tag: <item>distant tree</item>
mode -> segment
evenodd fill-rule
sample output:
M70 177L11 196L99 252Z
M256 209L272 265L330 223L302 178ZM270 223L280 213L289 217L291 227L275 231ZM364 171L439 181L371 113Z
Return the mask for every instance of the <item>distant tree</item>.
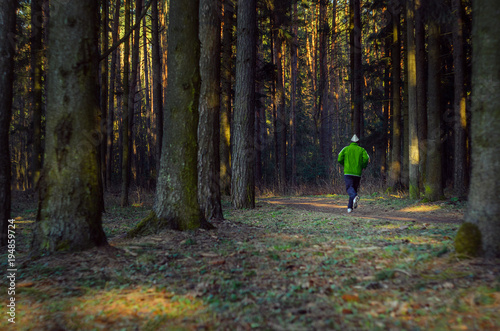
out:
M163 131L163 97L162 74L162 68L159 23L159 19L158 0L153 0L152 5L152 54L153 98L153 112L155 116L155 131L156 135L155 156L156 163L155 164L155 172L157 178L160 167Z
M255 104L255 75L256 53L256 32L257 27L256 12L256 0L238 0L237 28L237 40L235 102L232 130L234 136L234 140L232 158L232 175L231 188L232 206L238 209L243 208L255 208L254 146Z
M13 73L15 46L16 18L17 1L7 0L2 0L0 3L0 52L0 72L1 76L0 83L0 184L0 223L1 227L0 238L0 246L7 245L8 237L8 227L11 214L11 159L9 149L9 133L12 114L13 80Z
M500 205L497 200L500 193L498 168L500 164L500 155L497 150L500 143L500 101L497 94L500 83L500 58L497 51L500 47L500 36L498 32L500 27L500 8L496 0L475 0L473 4L473 37L472 100L471 138L472 148L472 171L468 207L465 219L467 223L472 223L480 230L481 236L479 252L490 258L500 258Z
M198 134L198 196L201 209L207 219L223 219L220 188L220 158L219 154L220 108L220 76L221 58L220 54L221 48L221 25L219 17L222 12L218 1L208 0L200 0L200 39L201 43L200 66L201 85L200 90Z
M40 181L40 199L32 246L33 250L39 252L66 250L79 250L108 243L103 229L101 216L103 208L102 185L100 180L99 153L100 129L98 121L98 60L99 0L79 1L55 1L50 3L58 9L51 11L49 31L48 59L47 116L47 129L45 161Z
M427 155L427 77L426 73L427 69L426 65L425 44L425 25L424 16L425 6L423 6L424 0L415 0L416 5L415 20L415 42L416 64L417 113L418 130L417 133L419 145L419 188L421 192L424 192L424 184L426 175Z
M107 187L107 163L111 161L107 157L107 147L108 135L107 131L109 127L107 124L108 118L108 104L109 84L108 80L109 76L109 69L108 58L101 61L101 67L100 72L101 76L100 83L101 83L100 90L101 94L100 99L100 108L101 112L100 115L102 124L101 128L103 137L100 144L100 155L103 186ZM101 53L108 49L109 43L109 0L101 0Z
M363 125L363 86L362 50L363 46L361 39L361 34L362 30L361 23L361 16L360 11L361 5L360 0L350 0L350 45L351 67L351 80L352 84L351 95L351 128L352 134L355 134L361 138L364 130Z

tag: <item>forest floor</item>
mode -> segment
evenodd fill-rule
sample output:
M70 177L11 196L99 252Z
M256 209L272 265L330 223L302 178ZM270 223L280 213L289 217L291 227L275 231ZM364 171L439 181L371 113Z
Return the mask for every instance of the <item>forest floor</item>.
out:
M107 195L103 225L111 246L75 253L59 253L32 259L29 255L29 245L36 209L31 199L15 195L13 215L16 220L16 330L329 330L500 330L500 260L461 259L454 253L453 240L463 218L465 203L453 200L430 203L377 194L362 197L359 207L351 214L345 213L347 196L335 195L259 198L255 210L234 210L227 201L223 202L225 220L213 221L217 229L180 232L167 230L154 235L126 240L123 235L151 211L152 197L138 192L131 207L122 208L116 195ZM6 303L9 299L7 283L2 281L0 288L1 330L9 327ZM0 278L6 279L7 253L0 251Z

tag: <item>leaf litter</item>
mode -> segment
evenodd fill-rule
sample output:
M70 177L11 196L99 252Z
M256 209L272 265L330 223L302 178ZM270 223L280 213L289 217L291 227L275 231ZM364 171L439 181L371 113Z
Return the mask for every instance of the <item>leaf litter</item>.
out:
M428 205L413 201L367 200L352 214L347 215L343 207L345 196L318 196L261 199L254 210L235 210L224 202L225 220L213 221L217 229L180 232L167 230L147 237L125 239L122 235L148 213L152 204L145 198L140 205L124 208L109 203L103 222L111 246L77 253L59 253L31 260L28 253L34 210L20 209L18 218L22 222L18 258L20 272L16 292L18 329L76 330L101 329L146 330L477 330L496 330L500 328L500 265L498 260L460 259L454 254L453 239L463 216L463 209L439 204ZM8 299L6 286L2 284L0 294L3 310ZM2 252L2 273L6 268L6 254ZM6 321L1 320L0 328L7 327Z

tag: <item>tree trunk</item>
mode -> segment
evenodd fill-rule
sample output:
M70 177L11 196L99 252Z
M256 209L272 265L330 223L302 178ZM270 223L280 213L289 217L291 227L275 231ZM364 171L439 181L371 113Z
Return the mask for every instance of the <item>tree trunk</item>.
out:
M291 47L291 79L292 83L291 92L291 111L290 109L291 117L290 121L291 141L291 184L294 189L297 184L297 158L296 154L297 134L296 122L297 104L297 97L298 65L298 11L297 0L293 0L293 8L292 33L293 39Z
M392 9L392 14L393 42L391 54L392 62L392 131L391 148L392 152L390 166L389 186L395 189L401 185L401 104L400 81L401 70L400 61L401 63L400 52L400 10L396 4Z
M122 160L121 165L122 179L121 202L121 206L124 207L129 205L129 199L128 195L130 184L130 144L129 142L131 138L129 113L129 95L130 91L129 86L129 69L130 41L128 37L124 43L123 82L122 86L123 90L122 121ZM124 0L125 10L125 35L130 31L130 0Z
M500 47L500 36L498 32L500 11L497 1L491 0L476 0L473 4L473 45L472 88L473 92L471 128L472 158L472 172L468 206L465 221L477 225L481 233L482 251L485 256L491 258L500 258L500 206L498 199L500 188L498 184L500 157L498 150L500 142L500 101L497 94L500 83L500 58L497 51Z
M113 152L114 130L115 97L115 91L116 81L119 80L119 74L117 80L117 64L118 50L114 50L111 55L111 63L110 84L108 104L107 136L107 163L106 180L108 189L111 185L111 181L113 169ZM113 19L112 42L114 44L118 41L119 27L119 17L121 4L121 0L116 0L115 5L115 11ZM118 107L118 101L117 103L117 109Z
M418 129L417 133L419 144L419 173L420 177L419 182L419 190L424 193L424 184L426 175L427 153L427 96L426 94L427 84L425 50L425 28L422 1L424 0L416 0L415 33L416 65L417 104L417 113Z
M0 223L1 227L0 240L0 246L5 246L8 242L8 230L9 220L11 216L11 159L9 149L9 133L12 114L13 83L14 77L13 73L15 49L15 39L11 36L14 36L16 31L16 17L17 1L1 0L0 19L0 55L0 73L2 78L0 81L0 112Z
M360 0L350 0L350 6L351 10L350 14L351 20L350 36L351 68L352 79L351 102L352 117L351 118L351 128L352 134L356 134L360 138L362 138L363 132L362 133L363 110L363 96L362 87L363 81L362 58L361 28L360 7Z
M220 126L219 122L220 110L220 77L221 25L219 17L221 10L217 1L209 0L200 0L200 28L199 32L201 44L200 61L200 74L201 80L199 110L198 139L198 197L201 209L207 219L223 219L220 189L220 169L219 138Z
M103 206L102 185L100 178L99 158L100 128L98 121L98 27L98 0L80 1L58 2L58 10L51 11L50 38L48 48L48 92L46 156L40 184L40 200L32 245L33 251L50 252L62 250L79 250L108 243L102 227L101 215Z
M153 111L155 118L155 132L156 136L155 153L155 179L157 179L159 173L161 156L163 135L163 99L162 72L161 53L159 27L159 19L158 0L153 0L152 7L152 52L153 98Z
M108 78L109 76L108 61L107 57L100 62L101 67L100 74L101 74L100 103L100 112L102 137L99 148L100 152L101 168L101 176L104 188L106 185L106 180L107 176L106 173L108 160L107 159L107 130L108 126L106 126L108 114L107 106L108 108ZM101 54L108 49L109 42L108 38L109 30L109 0L101 0Z
M457 196L466 196L469 183L467 161L467 135L466 131L467 127L466 101L465 74L465 66L463 28L463 8L461 0L452 0L452 10L454 14L453 35L453 51L454 73L454 133L455 137L454 148L454 191Z
M238 36L237 43L235 101L234 120L232 130L234 137L233 155L232 164L232 179L231 183L232 193L232 202L233 208L255 208L254 147L255 85L256 43L256 0L238 0L238 15L237 26Z
M33 121L33 142L32 165L32 182L36 188L42 166L42 99L43 53L43 48L42 41L44 25L43 24L43 17L42 0L31 0L31 55L32 99Z
M170 19L168 31L168 60L167 67L168 73L167 92L168 98L165 103L163 142L160 173L158 179L154 208L153 212L132 230L128 235L146 234L166 228L181 230L190 230L202 227L209 228L209 224L205 219L198 202L197 169L197 157L198 147L197 138L198 116L198 108L200 93L200 73L199 68L200 54L199 31L199 0L183 0L170 3Z
M231 129L232 87L231 88L233 58L232 54L233 40L234 10L233 0L224 0L224 17L223 32L222 55L221 77L222 83L220 122L220 161L221 193L227 195L231 194L231 152L230 154Z
M420 195L419 190L419 142L417 133L418 129L417 104L416 65L415 26L414 22L415 10L415 3L409 0L406 4L407 35L408 43L407 53L408 59L408 103L409 133L409 191L410 199L418 199Z
M320 151L323 160L324 166L328 169L331 163L332 150L328 143L329 139L329 120L330 116L329 111L329 105L328 101L329 91L328 60L328 45L329 27L327 13L327 8L328 4L327 0L320 0L320 11L318 27L319 27L319 56L320 78L320 95L319 99L320 115Z
M440 46L439 42L440 36L440 29L437 23L430 19L429 24L429 36L428 45L429 49L428 79L428 130L427 181L425 187L425 196L430 201L434 201L438 200L443 196L442 181L442 161L441 124L440 77L441 64L440 59Z

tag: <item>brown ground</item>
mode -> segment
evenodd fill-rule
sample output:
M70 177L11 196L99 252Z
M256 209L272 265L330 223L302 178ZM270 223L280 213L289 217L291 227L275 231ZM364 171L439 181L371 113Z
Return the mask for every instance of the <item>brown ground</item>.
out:
M361 198L357 210L356 208L350 216L363 219L374 219L394 221L410 221L426 223L461 223L464 218L464 208L451 208L450 204L445 202L418 204L407 206L392 205L389 203L384 203L381 198L377 199L370 198L366 199ZM304 210L347 215L347 199L336 196L332 197L321 197L266 198L261 200L270 203Z

